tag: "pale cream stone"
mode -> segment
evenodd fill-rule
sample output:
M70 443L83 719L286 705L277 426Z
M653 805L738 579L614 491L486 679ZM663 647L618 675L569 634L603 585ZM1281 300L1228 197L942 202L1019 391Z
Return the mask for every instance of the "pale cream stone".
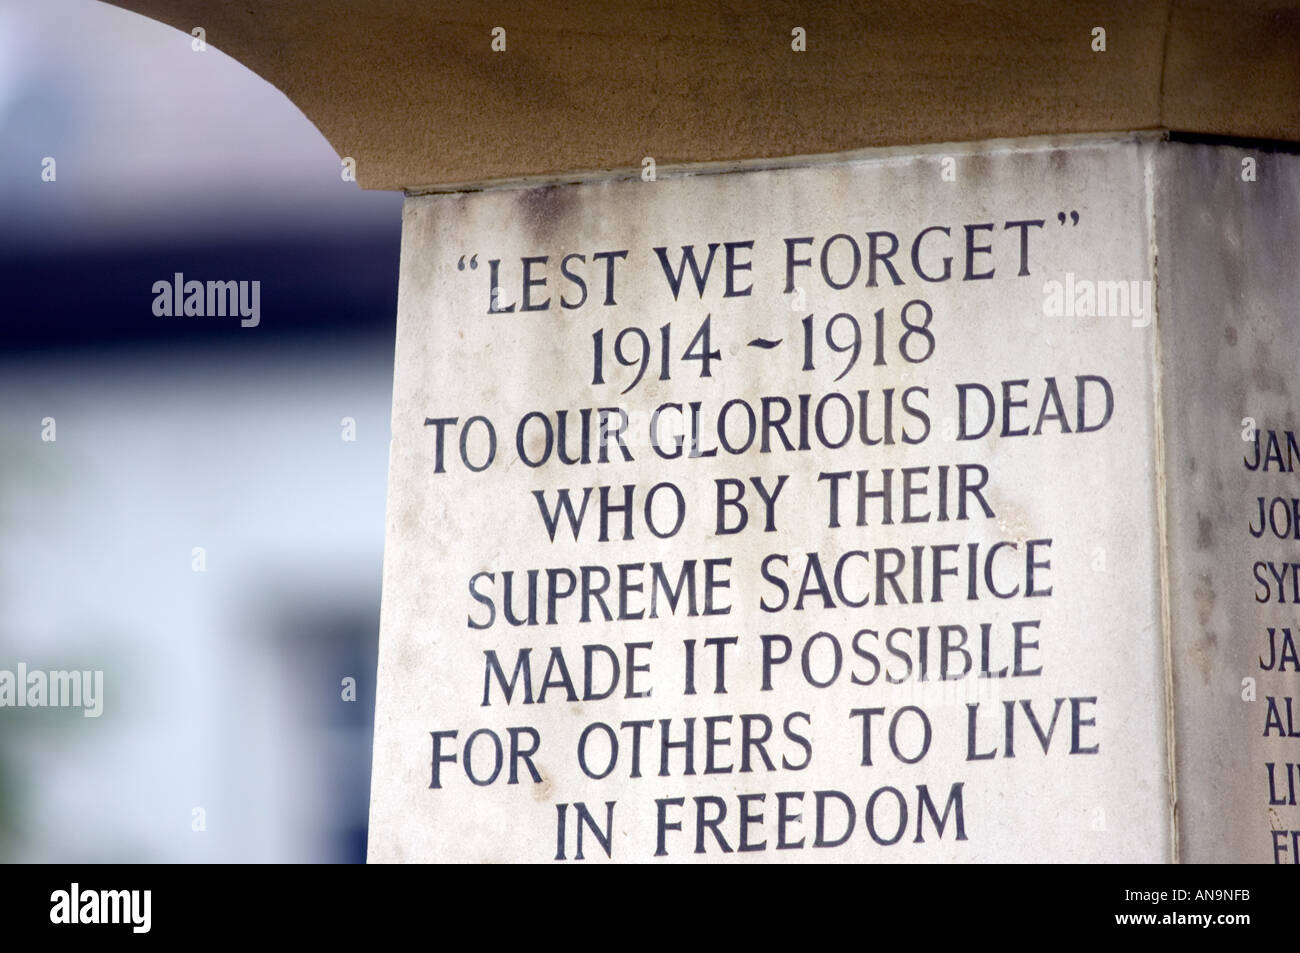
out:
M575 856L578 801L603 825L613 800L612 859L644 863L656 857L658 799L684 798L666 811L682 828L664 833L668 861L1169 861L1174 855L1163 620L1156 323L1133 310L1154 279L1156 179L1165 143L1137 136L927 149L786 169L408 197L404 220L369 852L372 861L550 861L557 857L557 804L567 804L566 857ZM513 627L470 628L488 614L468 589L475 573L502 572L593 565L636 564L729 558L726 615L579 623L566 607L560 624ZM873 437L883 425L877 398L923 387L930 432L912 446L925 428L895 403L895 444L766 452L664 461L647 440L652 411L663 403L701 402L705 448L717 446L712 424L727 400L785 396L798 408L798 395L870 390ZM964 625L978 666L981 622L990 624L994 670L1010 664L1014 622L1034 622L1023 664L1035 677L853 685L872 668L851 647L857 632L891 672L902 670L883 644L890 629ZM497 652L509 675L518 649L532 648L534 693L541 687L551 646L560 646L580 696L584 644L652 643L637 682L650 696L570 702L553 686L543 704L503 704L497 683L484 707L485 649ZM843 553L896 547L904 553L907 603L763 612L776 592L761 573L769 554L789 554L792 597L808 553L819 553L829 582ZM1001 398L1001 381L1029 381L1011 424L1035 427L1049 377L1055 380L1072 431L1078 377L1103 377L1113 391L1113 416L1096 432L1065 434L1050 420L1038 435L957 440L959 383L982 383ZM528 412L623 407L631 462L527 467L516 452L516 426ZM596 524L549 540L533 492L624 484L636 485L635 541L596 541ZM971 519L901 523L903 468L930 467L918 509L937 514L938 467L948 467L950 518L959 464L986 467L990 519L970 497ZM743 241L735 284L750 296L724 297L721 244L702 301L689 277L675 302L653 249ZM718 763L738 765L744 714L769 716L774 770L706 774L705 717L731 715ZM996 584L1023 587L1028 541L1042 540L1038 581L1051 596L991 599L981 577L976 601L966 599L968 546L1015 542L998 555ZM757 510L739 535L715 534L715 479L745 480L745 504L757 507L753 476L770 489L784 475L771 533ZM1048 315L1051 285L1134 281L1130 314ZM872 490L886 467L894 469L893 525L881 525L879 503L868 505L868 526L855 526L855 477L841 484L841 527L828 527L828 472L868 470ZM910 601L912 547L958 544L940 603ZM680 533L660 540L645 531L639 508L647 490L666 480L680 488L687 508ZM814 848L816 791L843 791L855 805L856 826L843 846ZM822 244L837 233L853 236L863 250L862 275L837 292L817 277ZM927 755L910 765L890 754L888 724L905 705L923 709L933 731ZM575 753L583 729L598 721L614 727L620 743L618 765L601 781L584 776ZM478 729L492 729L507 747L500 779L478 787L465 776L463 743ZM915 365L899 357L899 310L916 298L932 308L933 356ZM798 651L818 631L838 636L845 669L829 688L805 682ZM474 474L459 459L460 425L479 414L496 425L495 464ZM626 327L644 328L656 355L639 386L620 396L633 374L611 357L615 336ZM826 349L825 320L841 311L855 314L864 330L862 358L838 383L845 356ZM695 775L685 776L680 748L659 778L661 718L681 740L685 718L695 718ZM537 729L539 784L520 763L519 784L508 784L510 727ZM866 286L870 231L896 233L900 287L879 266L877 287ZM680 356L707 314L720 358L708 379ZM726 855L711 832L697 855L697 797L723 798ZM762 691L763 635L788 635L795 653ZM549 310L522 313L521 257L548 256L531 299L550 299ZM588 300L576 311L556 307L578 293L558 267L568 254L583 254ZM940 815L958 789L965 837L957 837L955 806L941 834L927 812L917 839L921 784ZM954 280L927 283L911 267L911 241L930 225L920 261L932 275L951 254ZM432 790L432 731L458 731L440 786ZM779 850L778 792L805 792L785 833L803 849ZM714 654L704 639L736 637L727 657L726 695L713 694ZM815 236L798 247L800 302L786 292L786 237ZM907 711L898 722L899 751L910 758L922 743L919 715ZM630 777L631 733L621 722L654 720L641 743L642 777ZM966 225L981 224L972 271L996 269L991 280L965 280ZM593 253L627 249L615 267L615 306L604 307L605 265ZM806 753L781 730L789 714L813 750L806 770L783 770ZM503 314L488 314L489 261L500 263ZM671 323L671 381L658 381L660 327ZM803 371L802 317L815 318L815 371ZM892 788L901 794L909 815L894 844L879 844L866 825L870 797L878 839L893 840L899 823ZM606 385L593 385L593 332L604 328ZM696 640L696 695L684 695L684 640ZM998 757L968 760L968 705L978 705L976 747ZM873 709L871 767L863 767L861 709ZM741 853L740 815L763 814L747 835L766 849ZM1003 757L1005 702L1014 702L1014 758ZM874 312L885 309L884 366L875 366ZM442 473L436 473L436 418L450 418ZM490 774L491 737L479 735L475 773ZM816 643L812 675L825 677L830 640ZM829 254L832 269L848 268L848 242L840 239ZM1021 700L1046 731L1057 714L1045 754ZM837 802L828 804L828 839L845 824ZM1030 229L1022 277L1019 220L1042 220ZM604 861L605 853L588 827L583 856ZM485 453L481 423L467 444L474 463ZM1102 412L1097 389L1087 391L1089 423ZM782 341L771 349L748 346L756 338Z

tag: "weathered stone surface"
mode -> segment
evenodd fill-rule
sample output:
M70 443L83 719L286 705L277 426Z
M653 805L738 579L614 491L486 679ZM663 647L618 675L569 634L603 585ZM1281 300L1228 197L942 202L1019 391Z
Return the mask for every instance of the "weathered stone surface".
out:
M1300 346L1300 156L1220 147L1186 145L1161 150L1157 210L1159 253L1164 477L1168 487L1168 568L1172 672L1177 730L1175 746L1180 857L1185 862L1297 862L1300 836L1300 659L1296 658L1300 613L1294 565L1300 562L1300 486L1296 370Z
M415 197L407 199L402 258L370 845L372 860L1168 860L1173 858L1152 222L1163 159L1175 147L1148 136L922 152L785 170ZM622 408L626 447L564 466L544 436L567 410L567 453L580 454L581 408ZM592 491L579 533L561 515L552 542L541 509L585 488L632 486L634 539L624 540L622 511L600 539L601 490ZM510 625L502 607L505 573L513 571L514 611L524 617L529 570L576 593L555 603L539 598L536 625ZM659 561L675 585L684 560L695 560L695 615L659 594L657 619L629 617L649 610ZM584 699L584 645L608 646L623 672L609 697ZM679 415L663 415L660 446L650 443L653 413L665 404L700 407L699 457L675 456ZM495 652L506 679L531 650L531 704L520 676L509 704L485 652ZM720 534L718 496L731 501L743 487L748 525ZM699 293L688 266L672 294L684 245L714 260ZM616 737L619 755L606 777L585 775L577 756L586 730L590 774L603 774ZM961 645L942 679L941 626ZM714 639L731 639L719 694ZM592 649L599 696L610 671L608 656ZM764 652L792 655L765 681ZM640 328L651 354L634 387ZM781 486L769 526L756 478L764 493ZM979 678L984 630L991 669L1008 677ZM851 368L852 314L861 330L861 352ZM582 620L583 566L595 591ZM986 433L983 386L997 403ZM723 531L734 527L739 510L722 506ZM495 456L489 466L486 418L495 428ZM504 745L501 772L494 775L494 736ZM649 530L641 508L658 485ZM759 433L743 451L751 410ZM691 695L686 642L695 646Z

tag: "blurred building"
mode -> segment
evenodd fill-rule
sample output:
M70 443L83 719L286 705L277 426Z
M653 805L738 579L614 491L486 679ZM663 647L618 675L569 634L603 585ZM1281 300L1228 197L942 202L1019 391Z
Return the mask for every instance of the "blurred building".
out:
M86 0L0 5L0 668L103 670L104 714L86 719L79 710L0 708L0 861L364 861L389 427L400 195L363 192L340 175L339 159L307 119L275 89L214 48L195 52L186 35L134 14ZM180 272L188 279L260 282L260 323L243 328L238 317L157 316L152 287Z

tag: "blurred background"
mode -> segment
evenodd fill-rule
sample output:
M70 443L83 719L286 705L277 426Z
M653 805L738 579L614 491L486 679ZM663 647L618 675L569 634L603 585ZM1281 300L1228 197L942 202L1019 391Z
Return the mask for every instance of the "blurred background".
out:
M94 0L0 1L0 670L103 670L105 707L97 719L74 709L0 707L0 861L364 861L402 196L364 191L342 177L340 158L290 100L212 45L196 52L189 35ZM154 316L152 285L179 272L188 280L260 281L260 325L242 328L238 317Z

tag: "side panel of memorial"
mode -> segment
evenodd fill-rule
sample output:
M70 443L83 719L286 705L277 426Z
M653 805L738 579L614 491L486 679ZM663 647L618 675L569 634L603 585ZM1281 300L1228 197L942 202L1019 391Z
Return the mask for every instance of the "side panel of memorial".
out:
M1173 142L1160 149L1158 202L1159 300L1170 591L1171 656L1177 726L1175 747L1181 861L1296 863L1300 854L1300 498L1300 393L1297 382L1300 334L1300 156L1272 151Z

